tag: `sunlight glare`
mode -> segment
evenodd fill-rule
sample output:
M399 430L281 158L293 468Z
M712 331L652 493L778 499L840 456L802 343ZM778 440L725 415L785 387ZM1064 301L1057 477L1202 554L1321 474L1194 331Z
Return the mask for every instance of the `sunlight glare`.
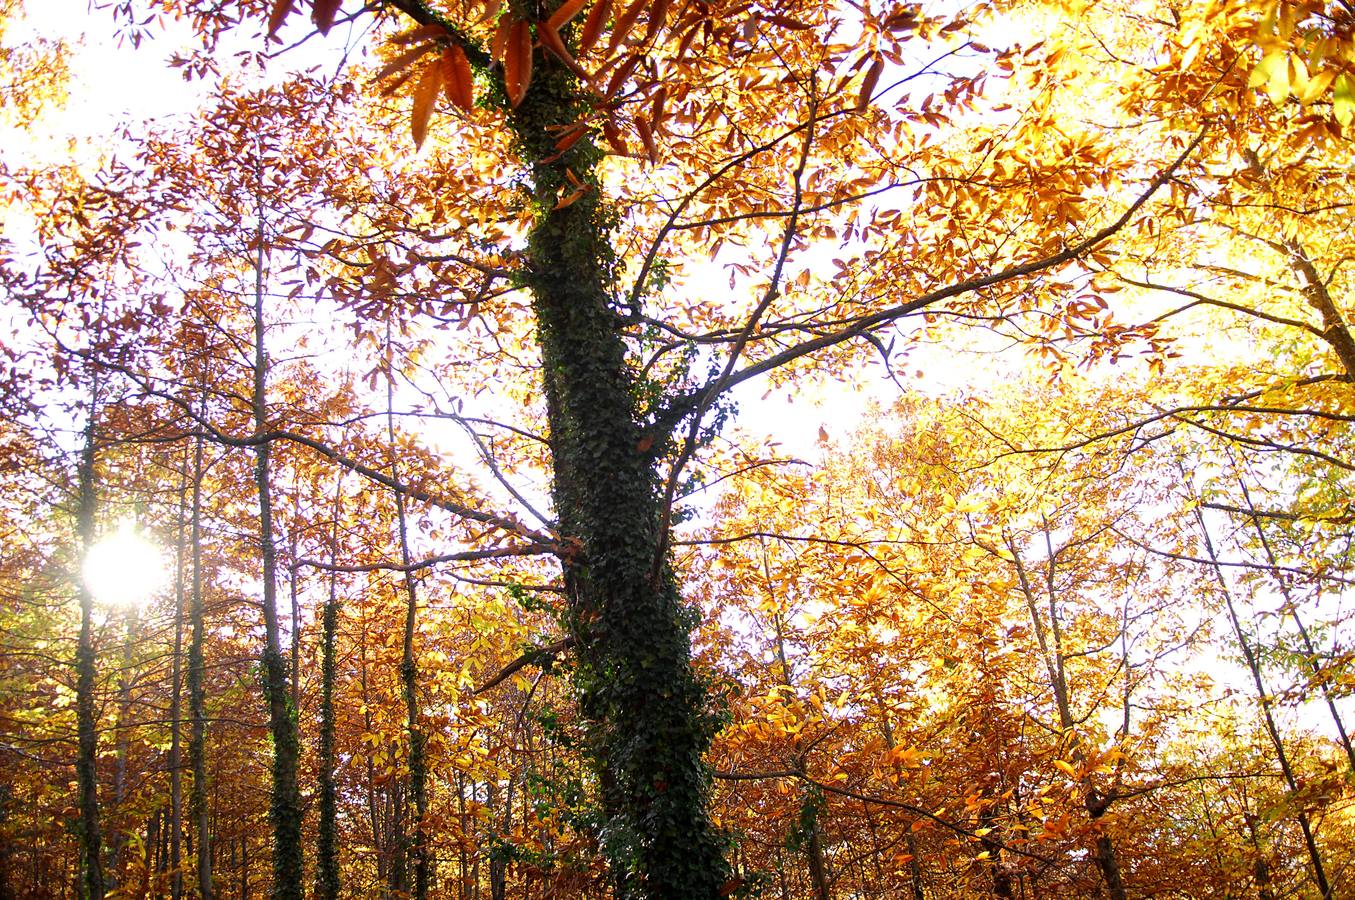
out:
M142 535L132 520L124 520L116 531L104 537L89 550L83 566L84 582L96 599L108 605L130 607L146 603L168 580L168 571L162 552Z

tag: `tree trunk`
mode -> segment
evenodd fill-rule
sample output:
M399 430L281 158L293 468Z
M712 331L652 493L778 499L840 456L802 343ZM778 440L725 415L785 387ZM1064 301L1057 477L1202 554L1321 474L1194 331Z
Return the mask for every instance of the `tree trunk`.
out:
M329 576L328 595L323 611L321 648L322 664L322 679L318 749L318 802L317 873L316 900L337 900L341 888L336 817L337 793L334 777L335 765L335 722L333 701L336 663L335 648L338 614L337 571L330 571ZM342 482L342 476L336 482L332 514L332 526L329 561L334 564L338 540L338 522L340 510Z
M1299 612L1298 605L1291 596L1288 584L1280 571L1277 558L1253 505L1250 493L1240 475L1238 481L1255 530L1266 555L1272 577L1285 601L1285 607L1289 612L1302 640L1308 666L1327 706L1346 756L1351 775L1355 777L1355 750L1331 692L1327 677L1318 662L1319 655Z
M118 701L114 732L115 738L115 757L112 787L113 799L113 809L120 813L126 799L127 767L130 739L130 721L133 685L134 649L140 638L140 616L134 604L126 613L126 627L119 678ZM108 889L121 893L117 889L122 887L121 873L123 858L127 843L127 833L121 829L115 829L110 841L109 868L106 878Z
M281 650L277 602L276 551L273 534L269 442L263 441L256 446L255 478L259 502L259 534L262 568L265 645L263 653L264 683L273 747L272 787L270 814L273 831L273 874L272 895L275 900L301 900L304 894L301 833L302 818L297 781L298 754L297 728L288 687L287 662ZM261 435L269 429L266 393L268 359L265 350L264 289L265 271L265 236L261 209L256 237L254 316L255 320L253 406L255 430Z
M1008 536L1007 543L1050 681L1062 731L1072 742L1072 753L1079 763L1085 761L1085 755L1075 738L1070 693L1067 683L1062 631L1056 600L1055 553L1049 537L1048 523L1044 522L1044 534L1049 555L1045 579L1048 598L1048 630L1041 615L1033 587L1014 539ZM1108 894L1112 900L1128 900L1114 844L1109 835L1102 832L1097 834L1095 845L1095 858ZM1091 822L1098 827L1103 827L1099 822L1113 800L1097 790L1089 775L1083 775L1080 783L1083 804Z
M77 565L77 595L81 609L81 625L76 659L78 748L77 775L79 785L81 820L81 851L83 867L83 887L87 900L102 900L105 889L102 861L102 842L97 794L97 741L94 694L96 679L96 658L93 640L93 597ZM94 544L96 499L95 467L97 458L96 418L99 399L99 375L95 372L86 436L78 473L79 486L77 528L82 562Z
M184 468L179 493L179 503L175 542L175 608L173 646L171 670L171 699L170 706L171 742L169 757L171 795L168 830L168 863L170 871L170 891L172 900L180 900L183 893L183 881L181 867L182 819L182 743L183 639L186 595L185 584L186 565L184 540L186 536L188 511L186 507L189 473L187 448L185 448Z
M598 770L607 825L602 838L619 898L716 898L727 876L720 842L705 813L709 778L702 759L714 729L703 686L691 671L689 631L696 617L683 604L666 556L659 479L637 408L634 380L610 291L613 254L594 170L601 155L587 136L561 154L555 146L562 128L577 122L588 109L587 97L573 76L543 53L537 55L530 91L508 119L531 171L534 204L541 211L528 239L525 280L532 293L541 350L553 462L553 496L565 549L561 556L568 607L567 621L578 654L575 678L581 709L590 723L589 748ZM575 203L557 206L557 196L571 190L567 170L589 187Z
M1266 689L1259 662L1244 633L1213 545L1200 510L1196 507L1195 514L1204 544L1223 597L1232 627L1257 691L1267 733L1271 740L1291 799L1298 791L1298 784L1274 718L1270 696ZM1304 839L1314 879L1324 900L1334 896L1326 875L1323 861L1308 816L1301 808L1294 813Z
M191 726L189 756L193 776L190 798L190 816L196 828L196 861L198 892L201 900L210 900L213 896L212 863L206 758L205 666L204 647L205 638L202 543L202 491L204 440L199 436L195 442L192 487L191 529L192 577L189 614L191 631L188 658L188 679Z
M413 834L409 849L414 868L414 900L427 900L429 884L429 869L424 819L428 810L427 788L426 739L421 727L418 694L418 674L415 647L418 601L414 572L408 568L412 560L409 547L405 497L398 490L395 495L399 544L402 562L406 609L402 643L401 688L406 710L406 723L409 745L410 790L413 807ZM388 316L386 324L387 369L386 373L387 427L391 477L398 482L400 476L395 454L397 448L393 414L393 381L391 324Z

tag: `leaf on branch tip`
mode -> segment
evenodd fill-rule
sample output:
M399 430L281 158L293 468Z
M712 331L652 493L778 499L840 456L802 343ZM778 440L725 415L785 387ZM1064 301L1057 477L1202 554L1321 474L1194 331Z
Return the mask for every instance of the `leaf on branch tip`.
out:
M532 65L532 38L530 26L525 20L519 20L513 24L509 32L506 46L504 50L504 74L506 91L510 104L514 107L518 106L524 98L530 84Z
M293 6L294 0L275 0L274 4L271 10L268 22L268 35L271 37L276 33L292 10Z
M342 4L342 0L314 0L312 15L312 20L317 27L321 34L327 35L334 23L337 14Z
M422 145L427 135L429 123L436 103L436 99L442 87L442 66L431 63L425 70L414 92L411 120L411 131L417 147Z
M882 73L884 64L883 59L877 57L868 70L863 80L858 98L857 109L863 112L869 105L876 86Z
M442 75L447 96L450 102L464 111L470 111L474 106L474 82L472 69L464 52L460 46L453 44L444 48L441 58Z
M557 31L576 16L586 4L587 0L566 0L560 6L549 18L546 23L547 27Z
M587 53L596 43L610 15L611 5L611 0L597 0L589 13L582 30L578 45L578 52L582 54Z

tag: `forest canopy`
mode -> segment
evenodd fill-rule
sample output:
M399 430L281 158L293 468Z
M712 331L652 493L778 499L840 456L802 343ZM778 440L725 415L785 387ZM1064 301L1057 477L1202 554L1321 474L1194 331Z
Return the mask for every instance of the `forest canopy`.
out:
M1355 337L1352 333L1355 6L1348 0L1018 0L880 5L868 0L97 0L90 7L0 0L0 409L0 897L35 898L805 898L1336 898L1355 895L1355 639L1346 589L1355 577Z

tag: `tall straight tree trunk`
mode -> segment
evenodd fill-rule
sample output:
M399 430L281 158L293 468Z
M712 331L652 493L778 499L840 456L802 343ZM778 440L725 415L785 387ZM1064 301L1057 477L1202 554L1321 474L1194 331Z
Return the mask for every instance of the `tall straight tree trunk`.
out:
M97 793L97 736L95 714L96 657L93 639L93 597L77 565L77 595L81 610L81 625L76 659L77 677L77 718L78 740L77 778L79 783L81 826L82 883L87 900L102 900L105 890L102 862L102 840ZM97 419L100 390L99 373L93 375L90 407L78 475L79 490L77 518L77 533L81 550L81 564L94 544L96 501Z
M187 503L189 473L189 453L186 447L179 497L175 542L175 609L173 646L171 666L171 696L170 707L171 743L169 752L170 784L171 793L168 830L168 863L170 870L170 890L172 900L179 900L183 892L183 881L181 867L181 852L183 817L182 784L182 740L183 640L186 596L185 581L186 574L185 543L188 516Z
M188 656L188 681L191 724L189 752L189 763L193 774L189 808L196 835L195 850L198 893L201 900L210 900L213 896L212 861L206 756L205 663L204 647L205 635L202 535L202 480L204 476L204 439L199 435L194 444L191 513L192 582L189 601L190 637Z
M1045 581L1049 620L1047 628L1039 609L1034 588L1014 540L1008 535L1007 543L1050 681L1062 731L1072 742L1072 753L1079 763L1085 762L1085 754L1074 735L1074 723L1066 674L1066 656L1063 651L1063 635L1056 602L1055 555L1047 521L1044 528L1048 558ZM1116 849L1110 836L1102 831L1096 835L1095 859L1108 894L1112 900L1128 900ZM1083 805L1092 823L1099 823L1113 800L1113 793L1105 796L1092 782L1090 775L1083 775L1080 782Z
M1197 507L1194 512L1207 553L1222 594L1232 627L1257 691L1266 731L1270 738L1291 799L1298 793L1298 783L1274 718L1271 698L1266 688L1259 661L1243 630L1229 589L1202 514ZM1315 881L1324 900L1334 896L1326 875L1324 863L1306 812L1301 808L1295 811L1295 818L1300 827Z
M808 867L815 900L830 900L830 891L823 851L818 816L817 805L808 816L802 815L802 826L807 828L804 844ZM776 645L776 655L779 666L782 686L794 690L793 681L785 646L783 621L779 610L772 613ZM770 569L765 539L759 538L764 576L769 586L774 583ZM800 737L797 733L791 744L797 755L796 765L802 769L804 765ZM822 797L805 796L803 802L808 804L821 802Z
M335 649L338 616L337 571L329 572L328 595L322 615L322 678L318 754L319 759L317 863L316 900L337 900L341 887L341 875L338 862L337 813L337 791L335 783L335 719L333 706L336 663ZM338 544L338 525L342 492L342 475L336 481L332 515L332 526L329 557L331 564L335 563Z
M1249 492L1240 475L1238 480L1254 529L1265 552L1271 576L1285 601L1285 606L1297 629L1303 644L1307 664L1328 708L1341 744L1345 752L1351 774L1355 777L1355 750L1331 692L1326 676L1318 662L1319 655L1291 594L1288 585L1279 569L1278 560L1255 509Z
M562 130L583 119L590 108L588 96L569 71L541 52L528 93L508 118L531 176L534 207L540 211L527 242L525 280L532 294L542 360L553 463L553 494L559 529L568 550L561 554L570 628L578 658L574 676L582 711L590 723L589 745L598 769L605 815L605 848L618 898L717 898L728 875L721 844L707 817L708 774L702 760L714 730L704 688L691 670L689 631L696 618L684 605L667 558L662 491L650 445L657 443L640 422L634 377L611 294L613 260L607 210L600 200L595 168L602 155L587 136L562 153L555 148ZM588 187L575 202L562 206L556 199L573 191L571 177Z
M425 821L428 810L427 786L426 739L421 726L418 693L418 676L415 643L418 597L409 544L405 497L398 490L395 494L399 546L404 569L403 584L406 601L406 612L403 631L401 671L401 688L406 710L406 723L409 746L410 791L413 810L413 829L410 850L414 868L413 900L427 900L430 875ZM386 366L387 433L390 452L390 474L395 481L399 481L393 413L393 348L391 340L391 323L388 316L386 323Z
M115 758L112 788L114 809L121 811L126 798L132 692L134 685L133 670L135 659L134 649L140 640L140 615L134 604L126 613L126 628L120 668L116 724L114 729L115 741ZM127 843L127 833L120 829L115 829L110 841L109 868L106 878L108 889L115 890L122 887L120 872Z
M273 749L272 786L270 817L273 829L273 872L272 895L275 900L301 900L304 893L302 851L302 817L297 780L299 750L296 723L289 693L287 663L281 649L277 599L276 549L274 544L271 487L270 444L262 440L256 447L255 477L259 503L259 535L262 569L265 645L262 659ZM264 217L260 207L256 238L254 316L253 414L256 433L262 435L268 430L267 383L268 359L265 348L264 296L266 259Z

